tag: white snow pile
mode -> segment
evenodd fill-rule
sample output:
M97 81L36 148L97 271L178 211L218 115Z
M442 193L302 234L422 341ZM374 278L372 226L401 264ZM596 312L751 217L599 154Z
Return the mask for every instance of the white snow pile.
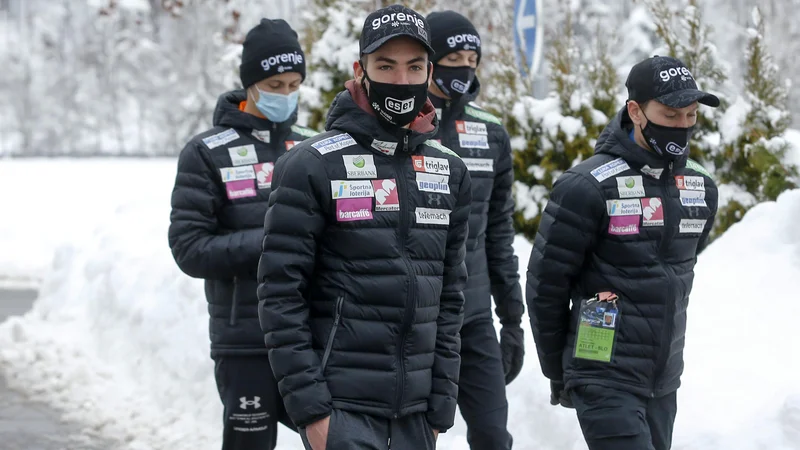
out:
M202 283L180 273L171 257L166 237L174 162L151 163L151 177L119 176L146 194L136 197L125 193L118 202L108 193L107 214L96 216L82 240L61 242L33 311L0 324L0 367L12 386L51 402L69 417L120 442L118 450L219 448L222 413L208 353L207 315ZM797 384L800 362L796 352L800 341L793 329L797 282L800 274L800 189L783 194L776 202L759 205L700 257L690 309L684 385L680 391L674 449L731 450L800 450L800 388ZM518 449L586 450L573 410L549 406L549 384L541 374L529 328L526 322L527 364L508 392L510 429ZM459 418L454 428L440 437L440 449L467 449L465 423ZM18 226L35 228L38 233L57 228L61 221L75 220L68 215L46 222L20 222ZM299 437L282 428L278 449L299 448ZM515 243L523 274L530 252L530 245L520 237ZM42 182L28 193L44 200L55 189ZM127 161L116 161L105 169L125 174ZM89 196L73 200L77 209L94 198ZM38 250L41 244L29 243Z

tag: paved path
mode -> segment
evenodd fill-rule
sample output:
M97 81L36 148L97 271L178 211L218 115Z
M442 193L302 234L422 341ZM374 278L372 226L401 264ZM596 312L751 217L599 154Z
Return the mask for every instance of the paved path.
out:
M59 412L42 403L38 403L27 398L24 394L10 389L5 382L2 371L0 371L0 448L4 450L113 450L115 446L81 432L79 426L62 421ZM29 310L36 296L36 291L23 291L0 289L0 323L9 316L22 314Z

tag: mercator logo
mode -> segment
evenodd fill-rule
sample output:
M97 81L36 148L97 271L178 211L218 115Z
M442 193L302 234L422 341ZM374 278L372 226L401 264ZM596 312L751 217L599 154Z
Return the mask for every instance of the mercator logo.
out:
M303 55L297 52L291 53L285 53L278 55L272 56L261 61L261 65L264 71L269 71L273 67L280 64L285 63L290 63L293 65L298 64L302 64L304 61ZM287 70L292 67L282 69Z

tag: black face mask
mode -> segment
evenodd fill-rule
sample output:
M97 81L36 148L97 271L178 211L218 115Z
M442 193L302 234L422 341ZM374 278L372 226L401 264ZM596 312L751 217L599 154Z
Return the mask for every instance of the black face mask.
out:
M390 128L394 127L401 128L412 122L418 115L426 103L428 94L428 77L425 83L413 85L405 85L375 82L368 77L366 70L362 64L363 73L362 86L367 91L370 103L377 116L378 120ZM369 89L367 89L365 80L370 82Z
M669 127L656 124L645 116L648 120L647 125L641 129L644 138L647 144L656 152L663 157L669 160L675 160L679 159L689 151L689 141L694 130L693 126L688 128L676 127Z
M435 74L434 80L439 89L448 97L454 101L458 101L462 95L466 94L469 90L475 77L475 69L469 66L454 67L435 65L434 75Z

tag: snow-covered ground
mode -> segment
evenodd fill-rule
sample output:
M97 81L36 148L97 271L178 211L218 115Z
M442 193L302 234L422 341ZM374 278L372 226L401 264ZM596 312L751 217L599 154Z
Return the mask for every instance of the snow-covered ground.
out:
M221 412L208 353L206 308L201 282L184 276L173 264L166 237L175 161L123 160L82 161L52 160L48 161L3 161L0 165L0 210L7 212L0 221L0 273L43 281L41 296L30 313L0 324L0 366L13 386L47 397L69 416L126 443L125 450L218 448ZM759 205L700 257L691 301L684 382L680 392L674 450L800 450L800 338L794 329L796 320L793 311L800 272L800 189L783 194L776 202ZM549 386L541 374L527 322L527 365L509 389L511 431L518 449L586 450L573 411L549 405ZM454 429L440 437L440 449L467 449L464 425L459 417ZM299 439L287 430L279 437L279 449L299 448ZM519 237L515 244L524 271L531 245ZM42 182L57 172L61 174L52 182Z

